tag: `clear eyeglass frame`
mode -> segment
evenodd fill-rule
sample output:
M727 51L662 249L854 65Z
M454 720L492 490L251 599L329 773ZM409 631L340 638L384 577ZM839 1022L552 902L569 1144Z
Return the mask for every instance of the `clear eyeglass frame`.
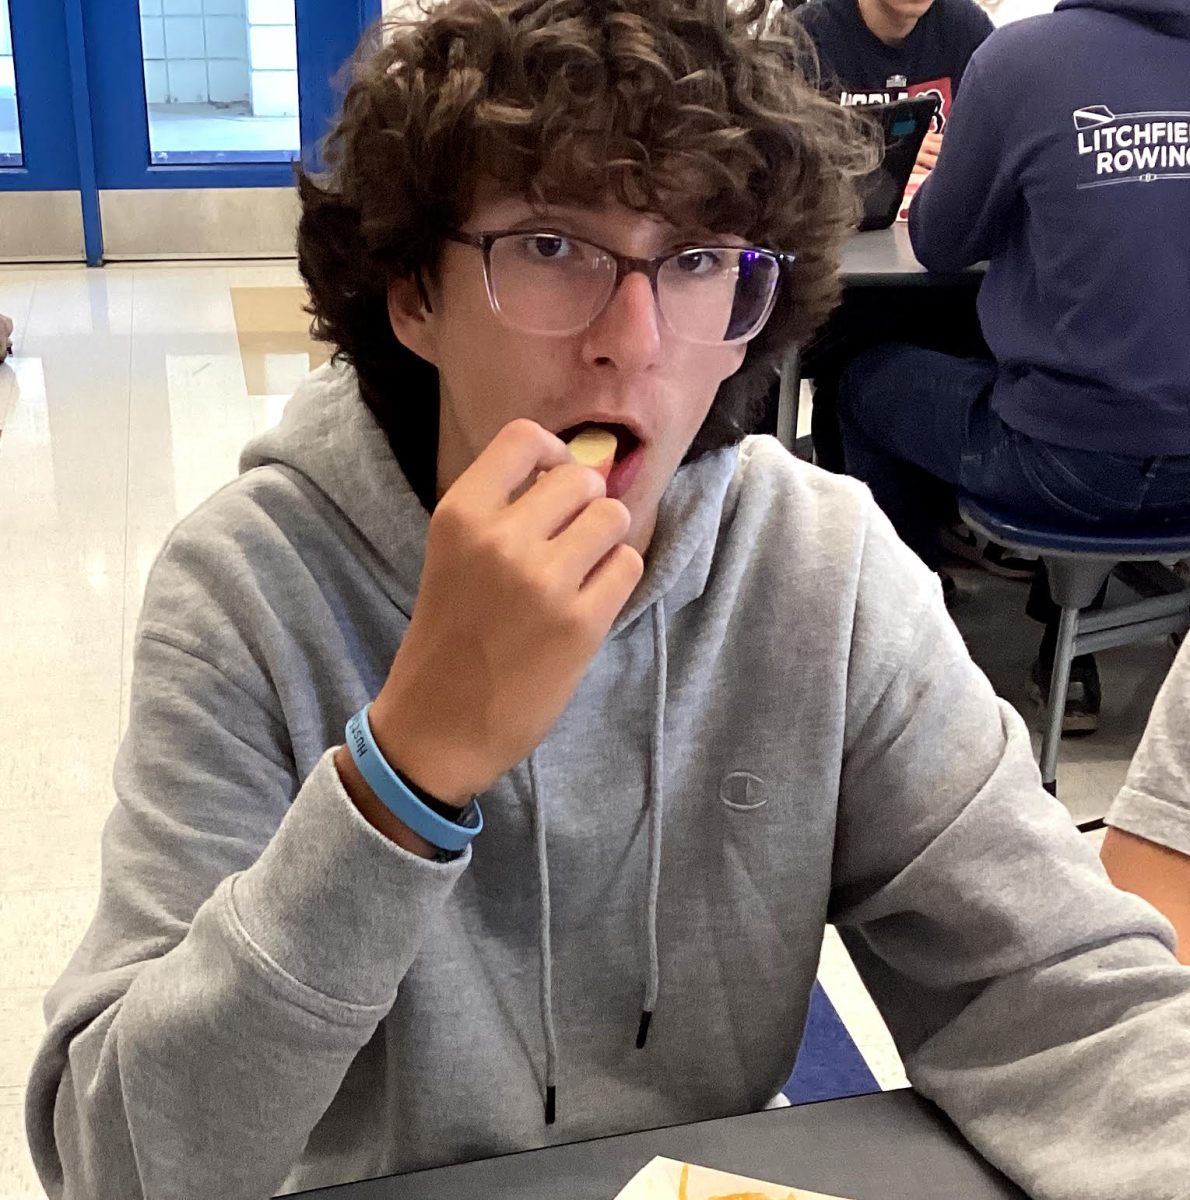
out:
M448 240L479 250L482 255L486 291L493 310L510 328L542 336L565 337L581 332L596 321L611 301L625 278L632 273L642 273L649 281L657 308L666 324L678 337L696 344L729 346L749 342L761 332L775 305L783 269L791 268L796 260L795 255L750 245L709 244L684 246L651 258L642 258L623 254L585 238L579 238L554 228L536 229L505 229L474 232L456 231L446 235ZM605 293L599 302L593 300L582 319L556 328L546 328L516 317L502 301L493 263L493 251L507 239L544 239L563 240L583 249L596 252L615 272L604 269L602 287ZM672 319L659 284L662 273L673 261L700 254L741 256L752 268L762 263L769 273L762 293L753 298L754 312L742 331L731 337L697 337Z

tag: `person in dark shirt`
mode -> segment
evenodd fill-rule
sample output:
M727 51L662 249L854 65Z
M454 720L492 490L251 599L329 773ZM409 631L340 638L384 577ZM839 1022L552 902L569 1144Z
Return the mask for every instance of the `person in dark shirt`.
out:
M787 1L816 47L822 70L822 86L845 104L876 104L920 94L936 94L941 105L935 129L927 139L918 160L918 169L929 170L936 161L953 101L970 57L993 29L992 21L974 0L808 0Z

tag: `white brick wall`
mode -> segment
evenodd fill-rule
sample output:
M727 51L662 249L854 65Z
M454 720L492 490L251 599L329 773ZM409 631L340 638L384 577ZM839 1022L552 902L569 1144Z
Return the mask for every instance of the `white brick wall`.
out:
M251 97L253 114L260 116L296 116L298 112L298 87L297 80L294 0L248 0L249 59L251 72Z
M246 0L140 0L142 49L145 63L146 96L150 104L181 103L248 103L251 96Z

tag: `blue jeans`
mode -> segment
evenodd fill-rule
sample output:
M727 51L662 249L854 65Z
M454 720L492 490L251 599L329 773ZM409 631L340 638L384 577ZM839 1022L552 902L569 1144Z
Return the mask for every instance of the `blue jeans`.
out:
M1165 520L1190 519L1190 455L1139 457L1066 448L1030 437L1005 424L991 409L990 396L997 369L992 360L964 359L902 343L888 343L863 352L847 366L840 384L839 411L847 472L865 481L905 542L936 570L940 559L937 531L953 487L1029 518L1086 529L1101 524L1119 529L1132 523L1149 529Z

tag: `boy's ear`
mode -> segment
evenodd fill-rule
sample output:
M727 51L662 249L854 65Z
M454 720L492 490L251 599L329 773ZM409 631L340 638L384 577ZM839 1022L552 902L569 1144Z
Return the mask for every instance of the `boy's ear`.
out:
M419 275L391 278L388 285L387 304L390 324L396 337L405 347L433 365L437 367L436 324L431 303Z

